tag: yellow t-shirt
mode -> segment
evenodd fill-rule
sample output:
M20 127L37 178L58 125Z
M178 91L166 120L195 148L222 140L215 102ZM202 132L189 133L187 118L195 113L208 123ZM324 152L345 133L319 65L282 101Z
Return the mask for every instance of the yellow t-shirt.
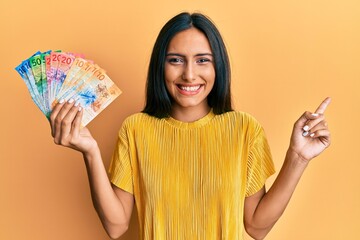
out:
M223 239L230 240L243 239L243 217L244 199L260 190L264 185L267 178L274 173L274 167L266 138L262 127L253 117L246 113L234 111L218 115L211 112L201 119L197 121L189 123L180 122L172 118L159 119L143 113L132 115L125 120L119 133L118 143L113 155L109 171L111 182L120 188L134 195L137 209L140 228L140 238L146 240L214 240Z

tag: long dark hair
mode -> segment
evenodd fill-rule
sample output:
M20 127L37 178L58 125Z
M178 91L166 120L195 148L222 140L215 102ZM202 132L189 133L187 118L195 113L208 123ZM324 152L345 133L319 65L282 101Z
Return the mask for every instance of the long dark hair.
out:
M171 40L177 33L193 27L203 32L209 41L214 59L215 71L215 80L213 88L207 97L208 105L212 108L215 114L221 114L232 110L231 102L230 83L231 73L228 55L224 42L218 30L209 18L202 14L198 13L191 14L184 12L177 15L168 21L161 30L156 40L152 53L148 70L146 90L146 104L142 112L160 118L169 117L172 109L172 100L166 89L165 82L164 72L167 49Z

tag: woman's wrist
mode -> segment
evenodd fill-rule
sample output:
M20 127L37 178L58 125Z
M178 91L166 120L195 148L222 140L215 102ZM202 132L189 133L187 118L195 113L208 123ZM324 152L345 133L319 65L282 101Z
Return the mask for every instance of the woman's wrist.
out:
M82 152L85 161L91 161L99 157L101 158L101 155L100 150L96 142L95 142L93 146L87 150Z
M293 166L299 168L303 168L304 170L307 166L309 162L310 161L306 159L300 154L296 151L290 147L288 148L286 155L286 161L290 163Z

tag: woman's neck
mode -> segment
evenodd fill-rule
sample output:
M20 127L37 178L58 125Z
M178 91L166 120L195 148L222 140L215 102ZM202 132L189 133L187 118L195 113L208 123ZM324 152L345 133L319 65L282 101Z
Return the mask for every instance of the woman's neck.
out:
M173 106L171 114L171 117L179 121L186 122L194 122L202 118L208 114L210 112L211 108L208 106L199 109L199 107L185 107Z

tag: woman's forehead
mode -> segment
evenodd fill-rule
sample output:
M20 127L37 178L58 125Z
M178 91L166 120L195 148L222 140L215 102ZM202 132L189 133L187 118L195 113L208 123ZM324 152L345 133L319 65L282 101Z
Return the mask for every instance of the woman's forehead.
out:
M211 49L210 44L205 34L199 30L195 28L191 28L186 30L185 30L178 33L172 38L169 44L167 51L167 53L190 54L210 54L212 53Z

